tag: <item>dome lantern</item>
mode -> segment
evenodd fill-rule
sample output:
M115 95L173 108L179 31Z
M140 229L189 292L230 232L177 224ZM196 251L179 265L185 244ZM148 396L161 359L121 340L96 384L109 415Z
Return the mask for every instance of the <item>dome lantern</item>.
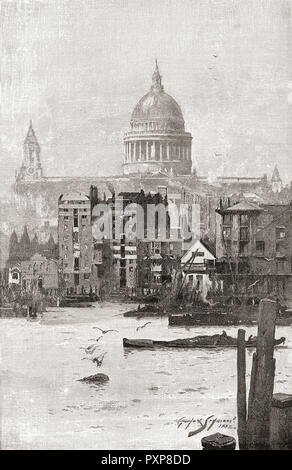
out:
M151 89L155 91L162 92L164 91L164 88L162 84L162 77L160 74L158 66L157 59L156 60L156 66L152 76L152 85Z

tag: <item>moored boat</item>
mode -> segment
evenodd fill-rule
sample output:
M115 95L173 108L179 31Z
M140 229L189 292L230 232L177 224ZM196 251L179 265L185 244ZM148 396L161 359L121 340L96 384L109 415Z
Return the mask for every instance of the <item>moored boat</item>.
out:
M198 336L191 338L178 339L166 341L166 340L137 339L123 338L123 346L131 348L153 348L157 347L184 348L228 348L237 346L237 338L229 337L224 330L222 334ZM246 342L246 347L251 348L256 347L257 341L257 337L250 336ZM285 343L286 338L282 337L274 341L275 347Z

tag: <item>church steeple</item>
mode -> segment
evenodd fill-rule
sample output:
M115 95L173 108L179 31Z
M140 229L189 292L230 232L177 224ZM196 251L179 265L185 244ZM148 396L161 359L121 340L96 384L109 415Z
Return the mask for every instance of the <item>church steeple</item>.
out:
M157 59L155 59L155 68L154 72L152 76L152 90L160 92L164 91L164 88L162 84L162 76L160 75Z
M272 191L276 193L281 191L283 187L282 179L281 179L277 165L275 165L271 180L272 190Z
M21 168L19 172L16 176L16 182L27 181L36 181L42 179L42 169L40 159L40 148L31 120L30 125L23 144L23 162Z
M279 171L277 165L275 165L272 176L271 181L273 182L277 182L282 181L280 177Z
M38 162L39 162L40 147L36 137L35 132L32 125L32 121L30 119L30 124L24 143L24 154L25 158L29 161L32 161L35 157Z

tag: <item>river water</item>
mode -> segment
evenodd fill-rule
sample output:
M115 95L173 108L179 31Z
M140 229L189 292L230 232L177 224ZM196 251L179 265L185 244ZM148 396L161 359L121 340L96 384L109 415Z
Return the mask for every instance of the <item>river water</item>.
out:
M221 332L220 327L168 327L167 318L148 319L124 318L122 312L133 308L133 305L103 303L89 309L51 309L40 322L29 322L24 319L0 319L1 359L1 449L199 449L202 436L219 431L236 437L236 349L202 350L179 350L175 349L143 350L123 350L122 338L174 339ZM285 336L287 348L280 348L275 351L276 363L275 392L292 393L291 367L292 363L292 327L277 327L276 337ZM102 367L98 369L91 361L81 359L86 356L81 348L89 345L100 333L92 327L96 325L104 329L113 328L119 331L105 334L99 342L96 355L107 352ZM78 382L79 378L101 372L109 375L110 381L98 387ZM192 437L188 438L188 432L196 429L210 416L206 430ZM247 351L247 369L250 374L252 351ZM227 333L236 336L237 328L228 326ZM247 335L256 333L256 327L246 327ZM152 323L137 331L137 327L147 321ZM193 420L187 428L187 420Z

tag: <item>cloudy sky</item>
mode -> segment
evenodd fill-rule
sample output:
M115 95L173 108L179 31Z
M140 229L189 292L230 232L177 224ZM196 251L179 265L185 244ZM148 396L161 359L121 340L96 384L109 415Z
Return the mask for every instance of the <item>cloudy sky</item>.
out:
M123 157L122 136L128 125L131 112L135 104L150 87L155 58L158 60L166 92L175 97L183 111L187 129L193 133L193 160L199 174L205 175L232 174L253 176L271 172L276 162L285 180L292 179L292 69L291 0L65 0L1 1L0 20L1 67L0 176L5 183L13 181L15 170L20 166L22 158L22 143L31 118L42 149L41 156L45 175L116 174L120 172Z

